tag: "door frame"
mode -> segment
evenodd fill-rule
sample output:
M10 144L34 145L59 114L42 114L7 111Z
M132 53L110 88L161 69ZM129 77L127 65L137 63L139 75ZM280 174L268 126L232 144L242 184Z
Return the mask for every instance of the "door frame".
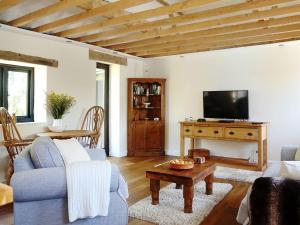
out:
M105 64L97 62L96 66L98 69L102 69L105 70L105 74L104 93L104 132L104 148L107 156L109 156L109 78L110 66L107 64Z

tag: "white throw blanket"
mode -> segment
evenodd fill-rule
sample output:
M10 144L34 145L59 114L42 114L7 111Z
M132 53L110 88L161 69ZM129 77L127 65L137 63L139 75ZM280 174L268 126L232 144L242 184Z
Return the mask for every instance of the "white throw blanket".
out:
M67 179L68 199L68 203L69 221L72 222L78 219L83 218L92 218L98 216L107 216L110 199L110 186L111 166L109 161L91 161L87 162L78 162L67 165L66 170Z
M54 140L54 142L57 146L61 154L66 166L67 187L68 193L68 205L69 221L72 222L78 219L87 218L92 218L98 216L107 216L110 199L111 165L109 161L91 161L89 155L76 139L70 139L66 140Z

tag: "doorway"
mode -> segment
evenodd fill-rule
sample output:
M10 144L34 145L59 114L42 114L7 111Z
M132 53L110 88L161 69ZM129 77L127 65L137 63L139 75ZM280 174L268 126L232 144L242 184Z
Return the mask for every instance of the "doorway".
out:
M109 64L97 63L96 70L96 105L100 106L104 108L104 123L101 131L100 146L101 148L105 149L106 154L108 157L109 153Z

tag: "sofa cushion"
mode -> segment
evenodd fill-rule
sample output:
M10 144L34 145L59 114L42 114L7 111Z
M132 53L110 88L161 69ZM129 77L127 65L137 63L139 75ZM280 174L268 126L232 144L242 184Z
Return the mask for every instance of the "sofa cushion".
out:
M30 151L31 158L34 166L36 168L41 168L60 167L64 167L64 163L62 158L58 149L54 143L51 138L45 137L39 137L32 143L32 147Z
M300 161L283 161L281 164L281 168L280 173L282 177L298 180L300 179Z

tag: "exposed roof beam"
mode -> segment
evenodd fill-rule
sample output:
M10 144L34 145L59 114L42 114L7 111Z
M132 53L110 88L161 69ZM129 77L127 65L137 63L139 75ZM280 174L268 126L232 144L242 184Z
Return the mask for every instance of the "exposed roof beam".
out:
M77 6L85 2L87 2L90 0L63 0L63 1L53 4L49 6L30 13L28 14L13 20L9 22L9 25L16 26L22 26L34 21L35 21L40 18L50 15L62 10L72 7Z
M0 1L0 12L4 11L22 2L22 0L4 0Z
M236 4L222 7L203 11L201 12L193 13L166 19L163 19L151 22L147 22L125 28L117 28L112 30L84 36L77 39L78 41L82 41L84 42L94 40L101 38L116 36L123 36L126 34L139 31L148 30L156 28L160 28L164 26L173 25L178 25L182 23L193 22L191 21L202 19L206 19L210 17L216 16L220 16L236 12L262 8L260 7L272 6L283 3L294 1L295 0L267 0L263 1L259 0L250 1L243 3Z
M216 2L221 0L185 0L184 2L176 3L171 5L143 11L141 12L133 13L129 15L126 15L111 19L101 22L93 23L86 25L81 26L71 29L54 34L61 37L69 37L73 35L79 34L115 25L125 24L131 21L143 20L144 19L151 18L181 11L185 9L188 9L205 5L211 3Z
M277 18L279 19L262 20L255 22L246 23L244 24L234 25L218 28L187 33L185 34L168 36L158 39L149 39L144 41L134 42L127 45L122 46L122 45L118 46L110 47L111 49L116 50L123 50L127 53L142 51L159 49L163 47L175 45L173 46L180 46L177 44L183 40L186 41L184 42L195 39L198 39L202 37L209 38L218 35L240 32L241 31L252 30L262 28L264 29L275 26L279 26L296 23L300 23L300 15L288 17Z
M110 3L82 13L76 14L72 16L57 20L53 22L37 27L33 30L37 32L43 32L50 31L59 27L73 23L86 19L101 15L105 15L108 12L115 12L119 10L124 9L143 4L144 3L151 1L152 0L122 0L116 2Z
M195 46L195 45L199 47L200 45L204 47L211 46L209 45L214 44L222 42L222 41L235 40L244 39L242 38L258 37L264 35L283 33L288 32L295 31L299 31L300 29L300 23L295 24L287 25L277 27L267 28L262 28L254 30L239 32L236 33L219 35L207 38L203 37L189 40L188 42L184 41L178 41L169 45L168 44L162 45L160 49L156 49L143 51L143 50L136 53L136 55L141 56L149 55L154 54L159 54L170 51L177 50L184 50L182 46L184 46L185 49L191 47Z
M250 37L238 40L232 40L220 42L219 43L208 46L209 45L204 46L200 45L194 45L192 48L188 46L184 46L183 45L181 49L175 49L171 52L170 50L160 54L153 54L145 56L143 57L157 57L162 56L175 55L189 53L206 51L222 49L239 47L257 45L268 44L282 42L295 40L299 40L300 38L300 31L292 31L294 32L289 32L276 34L266 35L258 37Z
M171 4L166 0L156 0L157 2L164 6L167 6ZM185 14L181 12L177 12L178 15L183 15ZM172 17L170 16L174 14L170 14L169 17Z
M155 30L138 34L135 33L124 37L101 41L92 43L99 46L106 46L119 44L124 43L134 42L140 40L151 38L166 36L174 34L186 33L194 31L207 29L217 27L223 26L229 24L240 23L253 20L261 19L289 14L298 13L300 12L300 4L290 6L278 8L273 8L269 10L255 11L251 13L215 19L179 26L167 29Z

